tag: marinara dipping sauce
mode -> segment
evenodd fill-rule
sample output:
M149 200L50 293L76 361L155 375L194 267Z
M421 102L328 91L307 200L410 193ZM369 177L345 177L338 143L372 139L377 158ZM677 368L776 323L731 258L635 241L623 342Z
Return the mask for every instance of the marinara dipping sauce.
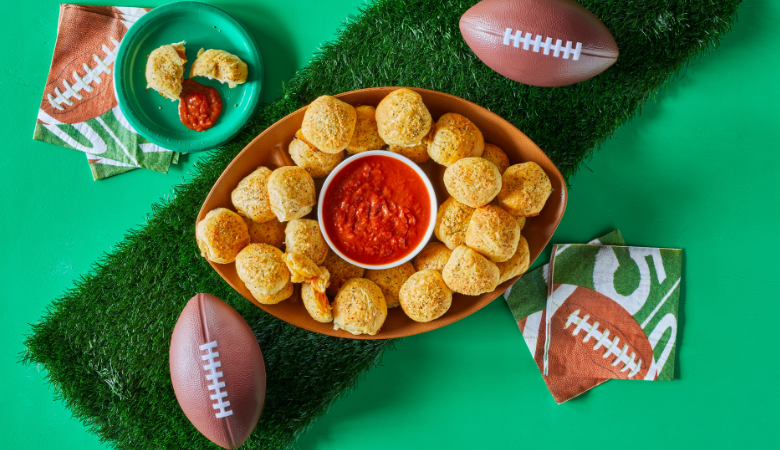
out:
M204 131L212 127L221 113L222 109L222 100L217 90L210 86L206 86L188 78L183 80L179 106L179 114L181 122L187 127L195 131Z
M369 265L384 265L400 260L414 251L426 236L431 219L431 199L426 185L417 172L400 160L389 156L374 154L354 159L335 173L322 198L321 222L330 241L342 253L357 263Z

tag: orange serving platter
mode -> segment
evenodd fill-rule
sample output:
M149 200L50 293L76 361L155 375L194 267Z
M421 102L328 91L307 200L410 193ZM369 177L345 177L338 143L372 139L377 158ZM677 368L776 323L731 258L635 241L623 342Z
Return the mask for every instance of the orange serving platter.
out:
M567 194L565 182L560 172L542 150L522 132L501 117L478 105L448 94L424 89L410 88L419 93L435 120L447 112L456 112L468 118L480 128L486 142L496 145L505 151L513 165L532 160L542 167L551 180L553 191L540 215L528 219L522 233L529 243L531 264L533 263L549 241L561 220L566 206ZM343 330L334 331L332 323L319 323L309 316L301 301L299 286L291 298L275 305L264 305L257 302L237 275L234 263L220 264L210 262L211 266L235 289L250 301L271 314L289 323L314 332L343 338L362 339L383 339L409 336L437 329L461 319L484 307L507 289L517 278L502 283L495 291L477 296L455 294L450 310L440 318L427 323L414 322L406 316L400 307L390 309L382 329L375 336L363 335L355 336ZM306 106L285 117L268 128L243 149L229 165L214 185L198 214L197 221L202 220L209 211L221 207L233 209L230 194L240 181L261 165L274 168L294 164L288 153L288 145L301 126ZM343 93L334 96L352 105L377 105L387 94L400 87L377 87ZM448 197L443 181L444 167L430 161L421 165L433 184L440 206ZM324 178L316 179L318 192ZM315 218L316 207L309 218Z

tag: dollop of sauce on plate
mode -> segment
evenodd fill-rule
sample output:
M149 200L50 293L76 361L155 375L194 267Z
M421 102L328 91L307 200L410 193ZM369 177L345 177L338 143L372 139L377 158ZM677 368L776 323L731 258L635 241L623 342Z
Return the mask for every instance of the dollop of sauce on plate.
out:
M220 115L222 110L222 100L217 90L213 87L203 85L191 79L184 79L182 85L182 91L180 96L179 111L180 120L187 127L195 131L204 131L212 127Z
M379 155L373 155L358 159L348 164L335 175L323 197L323 217L321 221L331 241L343 254L360 263L370 265L388 264L403 258L416 248L424 237L431 219L430 198L424 182L414 170L395 158Z

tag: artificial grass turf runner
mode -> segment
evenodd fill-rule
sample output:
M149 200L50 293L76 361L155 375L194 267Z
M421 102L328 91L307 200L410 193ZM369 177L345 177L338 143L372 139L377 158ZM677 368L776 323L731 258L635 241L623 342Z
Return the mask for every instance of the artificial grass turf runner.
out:
M598 77L576 85L559 88L536 88L510 81L481 64L461 38L458 20L474 1L379 0L355 19L287 87L283 98L261 109L239 136L199 165L192 180L178 188L174 199L156 206L147 226L133 232L98 263L95 272L76 281L75 287L53 302L42 322L33 326L22 361L43 364L58 395L103 440L118 448L214 448L187 420L174 397L168 369L168 347L173 327L187 300L197 292L209 292L225 300L243 316L255 332L266 359L268 390L263 418L245 448L285 448L338 397L353 387L361 374L374 365L391 341L347 340L318 335L287 324L263 312L238 295L201 258L194 239L194 219L209 190L231 159L256 135L277 120L321 95L383 85L406 85L443 91L483 105L516 125L544 149L566 177L572 175L586 156L639 110L640 106L685 63L718 41L735 16L739 0L581 1L609 27L622 52L616 64Z

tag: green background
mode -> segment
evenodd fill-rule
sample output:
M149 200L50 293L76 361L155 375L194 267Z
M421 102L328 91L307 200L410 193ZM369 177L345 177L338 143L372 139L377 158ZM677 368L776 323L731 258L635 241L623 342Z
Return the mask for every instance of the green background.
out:
M738 21L713 52L693 62L593 156L571 181L568 209L552 242L583 242L618 227L630 245L684 248L684 259L676 374L674 382L610 382L564 405L556 405L548 393L506 305L500 299L474 315L446 328L400 341L361 382L357 390L341 400L298 441L298 449L576 447L691 448L775 447L774 429L779 421L776 317L780 316L778 270L780 183L780 55L776 40L780 25L780 2L745 0L740 9ZM4 344L0 358L4 374L1 448L107 449L56 400L42 369L17 364L30 323L38 321L50 302L68 288L133 227L139 227L155 202L169 194L203 154L188 155L166 175L141 169L100 182L92 181L84 154L30 139L56 38L57 1L6 4L6 19L0 34L3 150L0 229L5 256L0 263L0 338ZM278 98L282 85L364 3L360 1L233 1L213 3L238 17L255 36L266 64L264 101ZM157 6L153 3L126 2L118 6Z

